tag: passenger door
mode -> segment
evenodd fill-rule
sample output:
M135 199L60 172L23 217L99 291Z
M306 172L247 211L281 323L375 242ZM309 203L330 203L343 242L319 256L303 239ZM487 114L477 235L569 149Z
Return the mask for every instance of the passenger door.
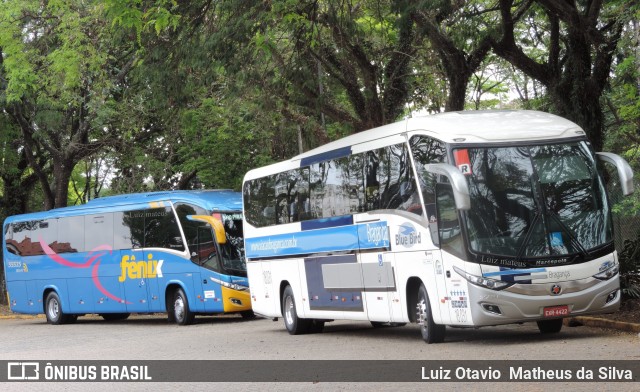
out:
M463 279L456 274L453 268L457 260L464 256L464 242L461 230L461 226L452 188L450 184L438 183L436 189L436 201L438 225L438 233L440 245L440 251L435 251L436 257L434 264L436 281L438 290L440 313L444 323L449 324L466 323L470 318L468 295L465 289L466 285L459 283Z

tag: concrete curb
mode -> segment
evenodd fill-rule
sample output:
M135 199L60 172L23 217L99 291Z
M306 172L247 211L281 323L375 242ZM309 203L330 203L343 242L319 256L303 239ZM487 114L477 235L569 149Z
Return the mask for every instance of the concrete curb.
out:
M566 318L564 321L564 325L571 327L580 326L586 326L613 329L628 332L633 332L640 333L640 324L607 319L594 317L578 316L579 317Z

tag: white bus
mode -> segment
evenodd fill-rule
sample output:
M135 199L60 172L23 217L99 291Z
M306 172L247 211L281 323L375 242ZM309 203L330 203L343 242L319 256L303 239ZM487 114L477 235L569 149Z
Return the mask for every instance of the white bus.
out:
M574 123L551 114L532 111L472 111L419 117L358 133L284 161L247 172L243 186L245 248L253 311L266 317L282 317L289 334L320 332L326 321L341 319L370 321L373 326L419 323L423 339L428 343L444 341L446 326L472 327L536 321L542 333L560 332L563 317L612 312L620 306L619 267L613 241L610 205L604 187L600 160L615 165L625 195L633 191L632 172L625 160L611 153L594 153L582 129Z

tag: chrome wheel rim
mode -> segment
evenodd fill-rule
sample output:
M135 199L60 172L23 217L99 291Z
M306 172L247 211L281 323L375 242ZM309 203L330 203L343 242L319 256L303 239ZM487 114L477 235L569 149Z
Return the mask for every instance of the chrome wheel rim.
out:
M417 305L417 314L416 312L417 318L417 323L423 327L421 328L425 328L426 312L426 306L425 299L421 298Z
M174 313L177 320L181 321L184 317L184 313L185 311L183 297L179 296L175 299L174 304Z
M54 298L53 298L49 301L48 306L48 310L49 318L53 320L57 319L59 315L59 305L58 301Z
M289 325L293 325L293 314L294 304L291 296L287 296L285 300L285 320L288 326Z

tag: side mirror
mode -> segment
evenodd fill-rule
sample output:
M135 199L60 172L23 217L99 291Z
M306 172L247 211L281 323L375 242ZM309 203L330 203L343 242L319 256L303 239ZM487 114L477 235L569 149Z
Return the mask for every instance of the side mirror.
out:
M633 176L633 172L629 164L621 157L615 154L607 152L597 152L596 154L601 161L609 163L614 165L617 169L618 174L621 184L623 195L627 196L634 192Z
M446 176L451 183L454 197L456 208L460 210L469 210L471 207L470 197L467 182L464 176L457 167L449 164L439 163L434 164L429 164L425 165L426 170L432 173Z
M207 215L188 215L186 219L208 223L212 228L214 232L215 237L218 244L222 245L226 243L226 236L223 224L219 220Z

